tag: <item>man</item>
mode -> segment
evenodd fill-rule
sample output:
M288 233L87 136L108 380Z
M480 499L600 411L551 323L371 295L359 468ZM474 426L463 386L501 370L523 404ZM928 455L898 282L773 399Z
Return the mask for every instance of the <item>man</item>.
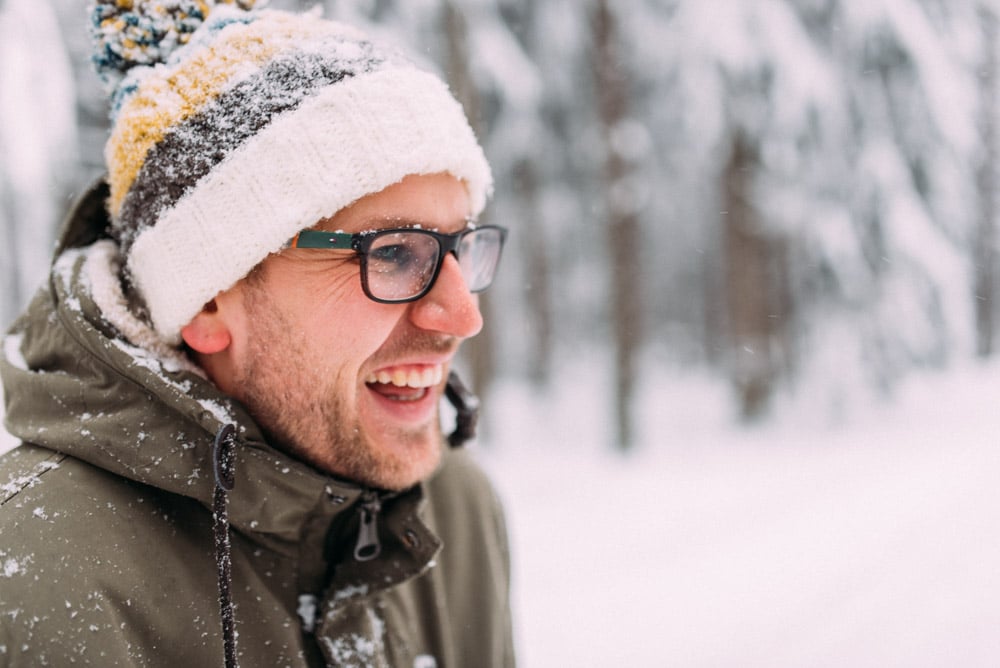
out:
M96 63L111 85L113 125L106 153L109 178L81 199L61 233L50 281L4 339L2 370L9 430L24 442L0 460L0 666L513 666L508 590L509 567L502 511L485 477L461 449L444 446L437 412L458 346L483 326L475 295L492 282L505 234L501 228L475 225L492 185L488 167L462 111L441 81L347 27L307 16L258 9L190 2L109 2L95 5ZM472 400L459 385L447 385L464 420Z

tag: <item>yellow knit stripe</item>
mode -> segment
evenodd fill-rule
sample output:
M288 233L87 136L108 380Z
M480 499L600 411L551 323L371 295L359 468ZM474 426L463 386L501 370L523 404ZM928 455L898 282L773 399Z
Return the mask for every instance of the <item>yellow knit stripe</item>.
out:
M140 82L138 91L123 105L105 149L111 192L109 207L113 218L118 215L125 195L137 176L149 151L173 127L194 115L232 83L249 77L279 51L297 47L315 37L335 32L328 23L274 12L267 17L249 24L235 23L223 29L213 43L172 67L158 67Z

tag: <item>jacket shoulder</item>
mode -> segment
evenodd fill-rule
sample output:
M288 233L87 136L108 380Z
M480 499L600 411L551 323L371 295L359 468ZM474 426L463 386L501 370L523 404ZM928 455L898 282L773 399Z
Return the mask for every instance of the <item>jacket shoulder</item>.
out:
M189 626L199 625L193 601L176 599L182 585L196 591L212 592L213 576L210 529L189 506L195 502L173 495L169 502L161 492L99 469L77 459L36 446L22 445L0 457L0 618L0 646L5 647L7 665L62 665L70 659L88 665L157 665L148 653L157 639L140 639L143 634L158 634L171 625L163 619L184 619ZM201 614L201 625L212 622L207 614ZM210 637L215 635L212 626L201 629ZM209 595L205 609L210 611L214 596Z
M446 543L463 550L467 548L478 549L484 548L506 565L508 558L507 529L503 505L493 483L468 450L461 448L449 452L437 474L427 484L432 523ZM470 542L475 545L466 546Z
M476 510L502 513L502 505L495 489L486 473L468 450L464 448L451 449L444 458L441 468L427 484L431 497L473 504Z
M462 448L448 452L439 473L428 482L429 522L442 540L442 548L437 559L438 565L427 574L442 587L447 601L451 628L456 630L456 649L457 665L509 667L514 665L510 601L510 556L506 523L501 501L490 479L466 449Z

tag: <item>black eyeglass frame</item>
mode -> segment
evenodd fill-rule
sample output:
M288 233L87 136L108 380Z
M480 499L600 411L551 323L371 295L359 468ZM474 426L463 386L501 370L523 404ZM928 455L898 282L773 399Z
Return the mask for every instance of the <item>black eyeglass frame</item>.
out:
M381 229L357 233L333 232L309 229L303 230L287 243L285 248L327 249L353 250L361 259L361 280L363 291L368 298L378 303L395 304L417 301L427 294L435 285L445 259L449 253L454 255L461 264L461 259L458 252L462 242L468 235L487 230L497 231L499 238L499 246L492 276L484 286L469 290L474 293L483 292L492 285L501 257L508 232L507 228L497 225L484 225L467 228L456 233L447 234L420 228L409 227ZM389 299L378 297L371 292L368 281L367 256L372 245L379 237L400 233L415 233L432 237L437 241L440 251L433 272L426 285L415 295L403 298Z

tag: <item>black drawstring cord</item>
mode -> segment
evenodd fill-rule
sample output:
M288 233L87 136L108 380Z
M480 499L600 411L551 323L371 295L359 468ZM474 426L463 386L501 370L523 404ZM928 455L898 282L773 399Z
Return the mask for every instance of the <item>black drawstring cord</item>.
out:
M231 550L228 515L228 492L233 489L235 480L234 473L235 462L234 443L235 427L228 423L220 429L215 439L213 449L213 467L215 479L213 506L215 559L217 568L220 614L223 632L225 659L225 668L238 668L234 613L231 594Z
M459 447L475 436L479 414L480 402L478 397L465 386L455 371L450 371L445 390L446 397L456 410L456 423L454 431L447 437L450 447Z

